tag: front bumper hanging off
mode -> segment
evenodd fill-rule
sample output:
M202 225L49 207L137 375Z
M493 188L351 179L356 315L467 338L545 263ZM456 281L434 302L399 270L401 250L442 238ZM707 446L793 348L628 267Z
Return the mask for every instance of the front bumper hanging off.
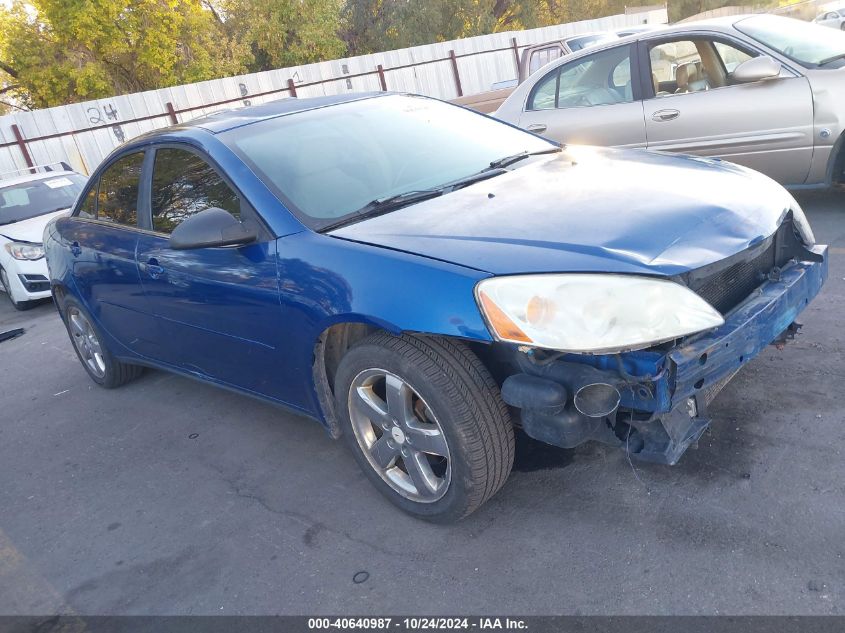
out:
M596 440L626 448L633 458L674 465L690 445L698 440L711 422L707 414L708 406L739 369L770 344L783 345L797 330L796 318L818 293L827 277L827 246L816 246L809 253L814 261L797 261L781 269L727 316L722 326L706 333L689 338L669 350L647 350L611 356L589 356L567 355L551 362L537 363L528 356L518 362L523 373L508 378L502 388L503 398L511 405L519 408L524 431L535 439L570 448L587 440ZM573 404L572 396L587 383L600 381L619 390L618 407L609 415L594 412L586 415ZM577 367L588 367L587 375ZM564 389L554 391L552 384Z

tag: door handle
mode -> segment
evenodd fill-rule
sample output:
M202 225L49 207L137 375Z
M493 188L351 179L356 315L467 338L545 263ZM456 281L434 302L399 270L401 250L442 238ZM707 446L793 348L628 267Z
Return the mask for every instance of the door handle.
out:
M146 271L149 276L153 279L158 279L165 274L165 269L159 265L157 258L150 258L147 262L145 266Z
M547 125L543 124L531 124L526 127L526 130L532 132L539 134L544 133L547 129Z
M70 249L72 254L75 256L79 256L80 255L82 250L79 243L75 240L71 245Z
M664 109L653 113L652 117L653 121L658 122L663 122L670 121L676 119L680 116L680 111L672 109Z

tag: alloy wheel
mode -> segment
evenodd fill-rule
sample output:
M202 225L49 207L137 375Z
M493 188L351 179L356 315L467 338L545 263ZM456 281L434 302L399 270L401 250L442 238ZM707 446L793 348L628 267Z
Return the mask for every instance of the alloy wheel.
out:
M431 408L415 389L400 377L382 369L369 369L357 374L350 387L348 398L349 413L357 443L372 467L390 487L407 499L423 503L432 503L443 497L448 489L452 472L448 444L444 433Z
M67 315L69 328L74 345L81 358L92 374L101 379L105 377L106 369L102 346L94 329L87 317L77 307L69 307Z

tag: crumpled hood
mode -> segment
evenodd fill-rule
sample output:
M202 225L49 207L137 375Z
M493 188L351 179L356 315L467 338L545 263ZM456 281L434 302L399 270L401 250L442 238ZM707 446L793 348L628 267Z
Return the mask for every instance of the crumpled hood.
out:
M5 225L0 225L0 235L1 235L13 241L18 241L36 243L42 243L44 229L51 220L60 216L69 214L70 209L66 209L60 211L38 216L11 224Z
M332 231L333 236L409 252L496 274L547 272L614 272L675 275L724 259L773 234L794 200L778 183L756 172L715 160L642 151L574 147L548 158L537 159L508 173L446 195Z

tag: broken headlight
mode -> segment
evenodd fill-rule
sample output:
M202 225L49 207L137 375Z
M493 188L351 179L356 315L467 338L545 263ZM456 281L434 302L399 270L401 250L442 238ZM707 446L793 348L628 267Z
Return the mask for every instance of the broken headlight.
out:
M592 274L545 274L496 277L481 281L476 288L477 301L495 338L499 340L559 351L581 353L611 353L639 349L722 325L725 321L714 308L688 288L668 280L630 275Z

